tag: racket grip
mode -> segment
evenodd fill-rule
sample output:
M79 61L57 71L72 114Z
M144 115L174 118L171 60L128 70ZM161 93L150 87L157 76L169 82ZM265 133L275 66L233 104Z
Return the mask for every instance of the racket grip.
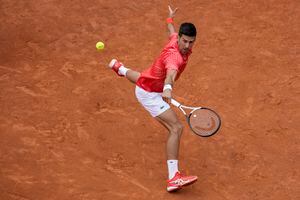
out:
M179 107L181 104L174 99L171 99L171 104L177 107Z

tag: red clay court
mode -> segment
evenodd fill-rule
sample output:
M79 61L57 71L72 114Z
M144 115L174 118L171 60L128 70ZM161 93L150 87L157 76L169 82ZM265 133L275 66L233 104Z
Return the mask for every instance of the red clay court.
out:
M299 2L295 0L246 1L242 0L138 1L96 0L84 1L76 0L26 1L2 0L0 6L0 200L7 200L217 200L300 200L300 128L299 17L300 9ZM117 58L133 69L141 71L149 66L167 41L167 32L165 20L168 14L168 4L179 8L175 18L176 28L184 21L194 22L198 29L198 37L186 69L174 89L174 93L179 101L187 105L199 105L213 108L221 115L223 124L219 133L209 138L201 138L193 134L186 126L181 144L180 167L184 173L200 176L198 182L174 194L166 193L167 171L165 153L166 132L137 102L134 95L134 85L117 76L106 67L111 58ZM100 39L107 46L103 52L96 52L95 45ZM185 118L177 111L184 123Z

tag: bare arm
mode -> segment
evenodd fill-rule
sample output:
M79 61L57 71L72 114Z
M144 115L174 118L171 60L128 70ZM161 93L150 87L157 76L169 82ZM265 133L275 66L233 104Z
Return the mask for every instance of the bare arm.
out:
M174 23L168 23L167 26L169 33L170 36L172 34L175 33L175 28L173 24ZM172 19L174 18L176 13L178 9L179 8L175 8L175 10L171 10L173 9L169 6L168 5L169 11L169 18L173 18Z
M174 84L177 73L177 71L175 70L169 69L168 68L167 73L164 84L165 85L171 84L169 85L173 86ZM172 97L172 89L165 89L162 94L162 96L163 100L169 103L170 103L170 101Z

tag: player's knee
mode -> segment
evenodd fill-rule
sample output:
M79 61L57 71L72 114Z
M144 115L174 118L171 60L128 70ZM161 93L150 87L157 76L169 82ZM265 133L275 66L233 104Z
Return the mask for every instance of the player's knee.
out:
M177 136L181 136L181 135L183 131L183 125L180 123L175 123L177 124L173 124L172 127L172 131L173 133L179 135Z

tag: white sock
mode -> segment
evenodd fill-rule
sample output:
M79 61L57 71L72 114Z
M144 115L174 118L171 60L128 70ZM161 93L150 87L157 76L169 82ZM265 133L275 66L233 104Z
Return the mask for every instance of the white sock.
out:
M172 179L175 175L177 171L178 173L178 160L167 160L168 169L169 175L169 179Z
M126 74L129 69L124 66L121 66L118 71L118 74L125 76L126 76Z

